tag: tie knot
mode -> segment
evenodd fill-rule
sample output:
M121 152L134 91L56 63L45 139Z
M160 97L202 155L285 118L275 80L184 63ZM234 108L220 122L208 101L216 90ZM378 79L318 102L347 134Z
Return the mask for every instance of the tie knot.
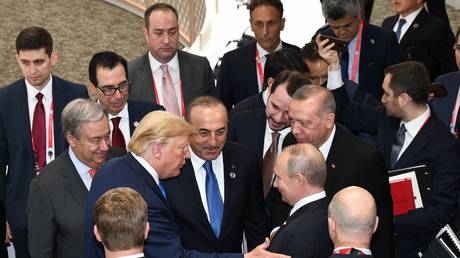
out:
M167 73L168 71L168 64L162 64L160 67L164 73Z
M208 160L204 163L204 165L203 166L207 173L213 172L212 166L212 162Z
M398 135L402 135L405 134L405 133L407 130L404 123L400 126L399 132L398 130Z
M121 117L113 117L111 120L113 124L114 127L118 128L120 121Z
M93 169L88 170L89 175L90 173L91 178L93 178L97 172L97 169L91 168Z
M272 142L277 142L279 138L280 134L278 131L273 131L272 134Z
M44 96L43 94L39 92L40 93L37 93L35 97L36 97L39 103L43 101L42 100Z
M401 26L400 27L404 25L407 21L405 19L401 18L400 20L399 18L399 25L397 26Z

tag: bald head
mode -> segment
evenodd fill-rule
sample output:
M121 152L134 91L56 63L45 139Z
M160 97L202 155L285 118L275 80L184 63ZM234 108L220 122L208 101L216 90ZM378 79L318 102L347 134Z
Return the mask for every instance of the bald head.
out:
M336 193L331 202L328 211L329 231L331 239L336 247L339 246L347 246L363 248L369 248L372 235L375 231L378 223L377 213L375 201L371 194L364 189L356 186L350 186Z

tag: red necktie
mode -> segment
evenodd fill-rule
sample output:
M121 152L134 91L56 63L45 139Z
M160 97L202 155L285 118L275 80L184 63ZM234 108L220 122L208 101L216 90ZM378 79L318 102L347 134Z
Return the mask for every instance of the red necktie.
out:
M112 136L112 146L121 148L125 149L126 147L125 141L123 135L123 134L119 127L120 119L122 118L118 117L115 117L111 119L113 125Z
M171 76L168 69L168 65L167 64L163 64L162 63L161 68L163 72L162 81L162 90L164 106L166 110L166 111L177 114L177 115L181 115L178 104L177 99L177 98Z
M90 173L91 178L94 178L95 174L96 176L97 170L98 169L92 169L88 170L89 175Z
M38 165L37 170L40 171L45 167L46 163L46 132L45 111L44 106L42 101L43 97L43 93L37 93L36 97L37 99L37 103L34 110L32 132L33 148L35 152L36 165Z

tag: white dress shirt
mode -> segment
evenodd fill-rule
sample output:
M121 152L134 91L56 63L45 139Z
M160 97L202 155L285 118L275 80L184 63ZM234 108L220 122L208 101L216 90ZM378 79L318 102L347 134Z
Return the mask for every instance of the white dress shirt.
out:
M270 54L269 52L262 48L259 43L256 43L256 48L259 53L259 56L262 68L262 73L264 72L266 60L267 60L267 55ZM257 76L258 86L259 84L258 92L261 92L262 87L262 83L260 79L259 72L257 65L257 59L256 62L256 66ZM278 51L278 50L282 49L282 42L280 41L278 45L275 49L274 51Z
M89 192L90 186L91 188L92 179L91 174L90 176L89 171L91 168L81 162L76 156L72 149L72 147L69 147L68 150L69 156L73 164L79 175L86 187Z
M332 145L333 139L335 135L336 130L336 126L334 125L331 133L327 140L318 148L321 153L322 153L324 160L326 160L328 156L328 154Z
M27 94L28 105L30 126L31 132L33 125L33 120L35 108L38 101L36 96L39 92L43 94L42 102L44 106L45 110L45 120L46 128L45 126L46 132L45 130L46 138L46 162L47 164L52 161L55 157L54 126L51 134L53 138L53 144L52 148L48 148L48 140L49 124L52 99L52 76L50 73L50 78L48 82L40 92L25 79ZM54 117L54 119L60 119L60 117Z
M321 192L311 195L307 196L296 202L290 212L289 216L290 216L296 212L297 210L306 205L313 202L323 198L327 196L326 195L325 191L321 191Z
M272 143L272 134L273 130L270 127L268 121L268 119L266 119L265 133L264 136L264 143L263 150L264 156L269 149ZM289 127L287 127L280 131L279 130L280 135L278 140L277 153L277 154L281 153L282 149L282 144L287 134L291 132L291 128Z
M179 110L181 110L182 103L181 96L182 96L181 91L181 83L178 56L177 51L175 55L167 64L169 72L173 83L175 92L177 99ZM154 58L149 51L148 57L149 55L149 61L151 69L155 83L155 87L159 102L158 105L164 105L164 102L162 92L162 82L163 72L161 68L162 63L161 63Z
M207 203L206 190L206 171L203 166L206 161L202 159L195 154L190 147L191 161L194 171L195 176L203 206L207 215L209 221L209 212ZM214 160L212 160L212 168L217 180L219 189L223 203L225 200L224 171L223 156L222 151L219 156Z
M351 81L352 77L353 67L354 62L354 58L356 47L358 35L357 33L356 36L349 42L348 47L349 58L348 63L348 72L347 70L348 77ZM358 61L357 66L354 83L359 83L359 74L360 62L360 58L359 56L356 60ZM362 47L360 47L360 51L362 51ZM362 45L362 40L361 43Z
M127 147L131 137L130 130L129 120L128 103L126 103L123 109L115 116L111 115L110 113L108 116L111 135L112 135L113 129L113 123L111 119L116 117L120 117L119 129L120 129L123 135L123 137L125 141L126 147Z
M416 17L421 11L424 7L422 7L417 10L404 17L401 14L399 17L393 28L393 31L396 32L399 24L399 20L401 19L405 19L406 21L406 23L401 27L401 31L400 38L401 40L405 34L412 24Z
M416 118L410 121L405 123L401 121L400 126L404 123L406 128L405 137L404 143L398 156L398 160L413 140L417 134L424 125L430 116L431 113L428 105L426 105L426 111L422 114Z
M120 256L116 258L136 258L145 257L144 254L145 253L138 253L136 254L124 256Z

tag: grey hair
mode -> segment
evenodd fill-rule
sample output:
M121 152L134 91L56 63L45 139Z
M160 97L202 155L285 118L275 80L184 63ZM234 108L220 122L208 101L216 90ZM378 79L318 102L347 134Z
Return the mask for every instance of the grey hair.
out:
M358 0L323 0L322 5L322 11L324 16L327 21L331 20L335 21L343 18L349 15L353 17L359 17L361 13L361 9Z
M320 115L325 115L331 113L335 113L336 105L334 97L330 91L325 88L319 86L313 85L306 85L299 88L293 95L292 99L299 100L306 100L310 98L316 97L321 98L320 105L319 109Z
M64 109L62 113L61 119L62 123L62 129L65 136L68 131L75 139L79 139L80 135L80 127L81 123L90 122L96 122L101 120L104 116L107 117L107 113L103 107L99 103L92 101L88 99L78 98L68 103Z
M288 176L292 176L298 173L302 174L310 185L324 187L325 181L326 181L327 171L326 165L324 159L322 155L317 148L310 144L297 144L286 147L283 151L289 154L286 167L287 172Z

